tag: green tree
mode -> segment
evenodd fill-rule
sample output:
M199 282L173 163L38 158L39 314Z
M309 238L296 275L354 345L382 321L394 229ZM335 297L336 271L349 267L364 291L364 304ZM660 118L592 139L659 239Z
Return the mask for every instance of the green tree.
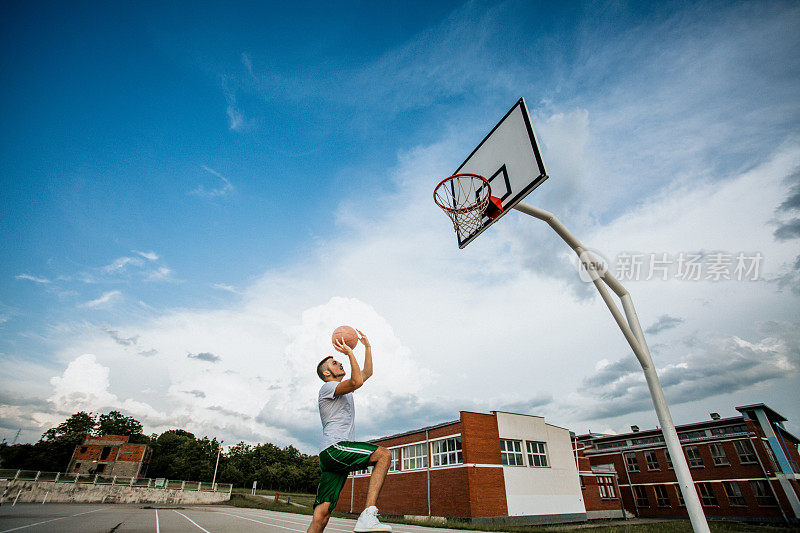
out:
M141 423L132 417L128 416L124 416L118 411L111 411L107 414L100 414L98 422L98 427L100 435L127 435L125 436L141 435L143 427Z

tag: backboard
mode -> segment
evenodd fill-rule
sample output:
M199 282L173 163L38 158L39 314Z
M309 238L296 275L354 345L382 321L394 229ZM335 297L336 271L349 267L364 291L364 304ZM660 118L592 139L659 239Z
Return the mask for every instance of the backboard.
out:
M458 246L462 249L491 225L501 218L526 196L548 178L524 99L522 97L506 114L459 167L453 174L469 173L481 175L489 181L492 195L500 199L503 210L501 215L493 219L484 215L482 225L467 234L457 232Z

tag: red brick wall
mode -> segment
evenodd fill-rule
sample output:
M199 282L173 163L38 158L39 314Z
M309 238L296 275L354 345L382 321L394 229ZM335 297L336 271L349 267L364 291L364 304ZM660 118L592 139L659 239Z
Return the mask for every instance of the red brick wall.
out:
M506 516L507 512L503 475L500 463L499 437L495 415L462 412L460 421L446 426L430 430L428 436L430 440L461 433L464 463L497 464L497 468L465 466L393 473L388 474L377 503L381 513L403 515L428 515L428 473L430 477L430 513L434 516L463 517ZM368 475L347 479L336 508L341 511L361 512L364 508L369 480ZM425 440L425 432L421 431L409 435L376 441L380 445L387 447L401 446Z

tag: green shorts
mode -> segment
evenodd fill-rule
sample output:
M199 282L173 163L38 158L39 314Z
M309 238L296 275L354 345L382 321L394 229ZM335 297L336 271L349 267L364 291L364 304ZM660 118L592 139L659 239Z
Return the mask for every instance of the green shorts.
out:
M369 458L379 446L365 442L359 442L341 441L322 451L319 455L319 459L321 471L321 476L314 503L314 507L325 502L330 502L329 511L332 511L335 507L342 489L350 472L366 468L369 462Z

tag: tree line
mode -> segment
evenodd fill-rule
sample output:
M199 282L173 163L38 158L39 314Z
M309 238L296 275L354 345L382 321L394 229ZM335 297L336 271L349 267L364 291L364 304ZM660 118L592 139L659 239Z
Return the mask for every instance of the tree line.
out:
M216 438L210 439L206 436L199 438L184 429L171 429L159 434L144 435L141 422L113 410L108 413L97 415L83 411L73 414L58 426L48 429L36 443L11 445L5 442L0 443L0 468L65 472L76 446L80 444L87 433L94 435L128 435L129 442L148 445L154 450L144 477L176 479L211 482L220 445ZM249 487L257 480L259 488L288 492L315 492L320 475L317 455L309 456L290 445L282 448L270 443L251 445L241 442L220 453L217 482Z

